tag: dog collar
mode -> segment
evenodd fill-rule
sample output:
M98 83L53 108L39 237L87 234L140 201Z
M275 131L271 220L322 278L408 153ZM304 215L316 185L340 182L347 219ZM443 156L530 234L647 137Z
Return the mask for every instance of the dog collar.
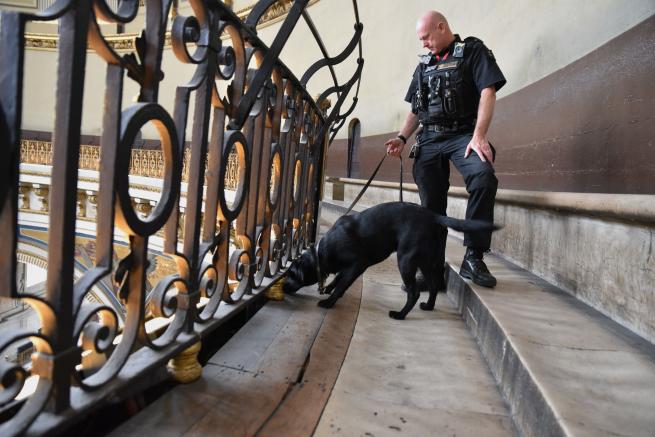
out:
M316 259L316 272L318 280L318 288L319 294L325 294L324 280L320 267L320 260L318 251L318 247L320 243L320 239L317 244L312 246Z

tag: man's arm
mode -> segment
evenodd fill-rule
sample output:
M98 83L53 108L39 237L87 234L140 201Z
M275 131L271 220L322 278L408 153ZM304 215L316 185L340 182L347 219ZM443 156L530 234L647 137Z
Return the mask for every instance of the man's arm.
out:
M410 137L418 127L419 123L418 115L413 113L412 111L409 111L406 118L405 122L403 126L399 132L399 134L406 138ZM387 154L394 156L400 156L405 145L405 143L400 137L396 137L388 140L385 144L387 147Z
M496 99L496 91L493 85L482 90L479 105L476 124L473 136L466 149L464 157L466 158L470 155L472 151L475 151L482 161L493 162L493 154L486 137L488 129L491 123Z

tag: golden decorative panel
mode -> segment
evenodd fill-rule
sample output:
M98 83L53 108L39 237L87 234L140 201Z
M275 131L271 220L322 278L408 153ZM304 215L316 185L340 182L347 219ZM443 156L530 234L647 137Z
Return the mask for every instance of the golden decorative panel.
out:
M164 158L161 150L143 149L132 149L131 156L130 175L162 179L164 170ZM20 162L28 164L52 165L52 143L48 141L30 140L21 140ZM93 145L80 145L79 169L99 171L100 147ZM225 186L230 191L236 189L238 181L238 161L236 152L230 153ZM185 148L183 164L183 181L188 182L188 165L190 158L190 150Z

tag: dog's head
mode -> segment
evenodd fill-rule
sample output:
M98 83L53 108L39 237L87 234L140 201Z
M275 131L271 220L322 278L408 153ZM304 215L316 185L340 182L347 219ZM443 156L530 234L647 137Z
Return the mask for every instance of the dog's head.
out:
M313 250L306 250L301 256L292 262L287 272L283 289L284 293L294 293L299 289L305 286L314 284L318 282L317 271L316 264L318 260Z

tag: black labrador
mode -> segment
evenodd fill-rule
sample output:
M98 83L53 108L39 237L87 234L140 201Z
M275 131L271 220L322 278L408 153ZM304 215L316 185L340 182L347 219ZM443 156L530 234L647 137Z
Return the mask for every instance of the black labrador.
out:
M494 230L499 228L489 222L473 220L462 220L439 215L426 208L412 203L392 202L377 205L354 215L341 216L320 241L317 248L306 251L292 263L288 270L283 290L287 293L294 293L302 287L323 281L329 274L336 273L336 277L324 290L332 296L319 302L320 307L331 308L348 288L367 268L384 260L395 251L397 255L399 270L407 292L407 302L400 311L389 311L389 317L402 320L415 305L420 295L415 278L418 268L423 273L429 290L428 301L420 304L421 310L434 310L437 292L445 290L444 273L444 258L437 255L444 252L446 233L444 227L464 232Z

